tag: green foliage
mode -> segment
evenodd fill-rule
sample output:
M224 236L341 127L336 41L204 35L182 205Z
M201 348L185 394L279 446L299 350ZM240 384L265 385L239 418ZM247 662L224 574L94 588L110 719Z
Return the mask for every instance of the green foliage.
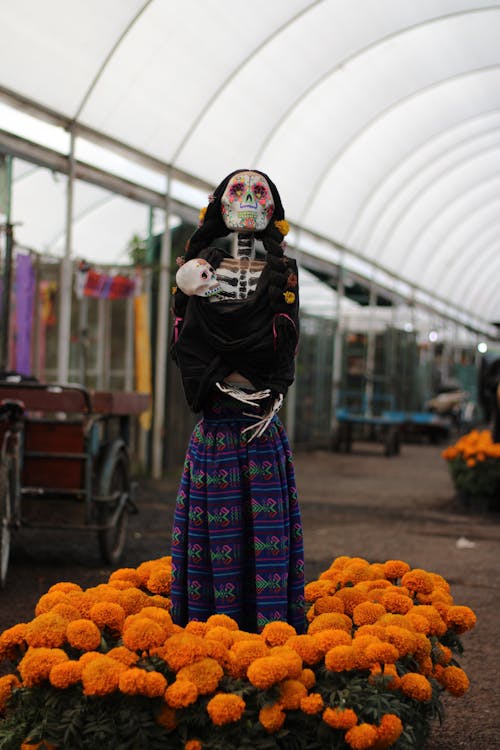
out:
M138 234L134 234L128 245L128 252L131 263L136 266L145 266L147 263L147 240L140 238Z
M498 508L498 498L500 495L500 459L487 456L483 461L478 461L472 466L468 465L466 460L460 456L457 457L449 461L449 468L453 481L458 492L462 493L472 499L487 498L491 501L490 506L492 510L495 503L495 499Z

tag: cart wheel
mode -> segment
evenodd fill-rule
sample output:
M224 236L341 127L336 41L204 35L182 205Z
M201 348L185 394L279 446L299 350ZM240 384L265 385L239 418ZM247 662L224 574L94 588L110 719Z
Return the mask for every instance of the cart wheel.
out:
M116 499L109 502L100 502L97 507L97 518L99 524L107 524L121 503L124 493L128 496L130 484L129 477L129 459L121 442L111 444L104 458L98 485L98 494L104 496L116 495ZM120 513L113 526L107 529L98 531L98 540L101 557L104 563L113 565L119 562L124 549L128 525L128 511L126 503L123 503Z
M0 530L0 588L4 588L6 582L10 551L11 515L12 500L11 495L12 486L11 485L10 460L2 459L0 466L0 521L1 525Z

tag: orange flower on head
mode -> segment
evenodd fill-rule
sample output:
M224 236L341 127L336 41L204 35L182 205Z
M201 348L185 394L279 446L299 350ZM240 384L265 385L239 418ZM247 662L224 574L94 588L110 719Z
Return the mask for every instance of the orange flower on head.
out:
M207 711L213 724L218 726L222 726L229 723L233 723L240 720L246 707L245 701L239 696L235 694L218 693L207 703Z

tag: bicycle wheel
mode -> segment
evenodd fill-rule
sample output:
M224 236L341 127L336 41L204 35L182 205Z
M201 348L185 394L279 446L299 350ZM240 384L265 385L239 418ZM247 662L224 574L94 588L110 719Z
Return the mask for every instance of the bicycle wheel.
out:
M98 485L99 496L114 496L113 500L98 505L98 522L104 525L109 523L113 515L122 504L121 511L111 527L98 531L98 539L101 556L104 563L115 564L119 562L124 549L128 525L128 512L127 505L123 501L124 493L128 497L130 488L129 473L129 462L126 452L119 442L110 446L104 461Z
M9 561L10 551L11 517L12 511L12 463L9 457L0 459L0 560L0 588L4 588L6 581Z

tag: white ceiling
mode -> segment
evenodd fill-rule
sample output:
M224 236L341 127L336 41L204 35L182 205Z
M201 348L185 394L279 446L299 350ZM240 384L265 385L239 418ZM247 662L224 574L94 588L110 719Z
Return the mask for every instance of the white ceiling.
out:
M0 0L0 97L29 102L113 139L214 186L234 168L253 167L266 171L278 185L289 221L325 238L343 244L365 258L486 321L500 321L500 25L500 2L483 0L258 0L248 3L211 0ZM101 197L89 193L80 199L98 202Z

